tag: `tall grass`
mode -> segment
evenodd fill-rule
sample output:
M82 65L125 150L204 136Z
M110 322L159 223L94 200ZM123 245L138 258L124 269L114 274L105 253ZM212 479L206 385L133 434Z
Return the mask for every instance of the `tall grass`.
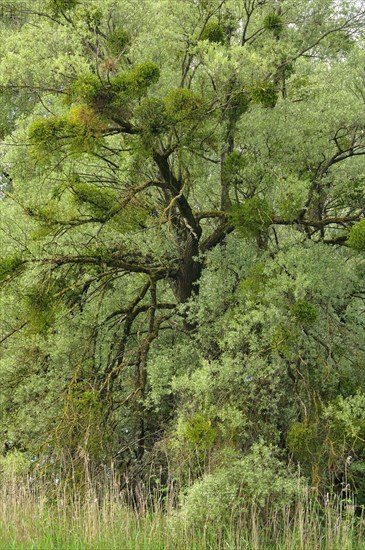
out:
M186 520L180 509L173 505L177 500L171 494L162 499L157 494L152 507L148 488L142 485L134 493L135 507L128 505L131 500L128 490L120 491L117 482L108 482L102 487L89 484L82 494L65 485L55 487L16 480L8 481L2 484L0 495L0 550L16 549L21 550L81 549L110 550L201 550L205 549L280 550L326 550L365 549L365 518L355 514L355 508L349 499L343 500L334 497L323 504L309 495L308 491L296 503L278 510L267 504L265 508L251 505L223 525Z

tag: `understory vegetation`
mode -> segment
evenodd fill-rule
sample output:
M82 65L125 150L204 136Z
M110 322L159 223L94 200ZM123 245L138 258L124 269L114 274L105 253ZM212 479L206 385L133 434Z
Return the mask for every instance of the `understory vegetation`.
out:
M179 548L324 548L364 548L365 456L365 7L363 0L46 0L13 0L0 5L0 539L11 548L122 548Z

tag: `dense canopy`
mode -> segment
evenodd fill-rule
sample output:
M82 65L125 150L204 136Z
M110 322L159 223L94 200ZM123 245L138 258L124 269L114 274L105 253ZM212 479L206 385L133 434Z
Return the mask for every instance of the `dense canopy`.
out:
M349 474L359 502L365 503L365 89L364 2L318 0L64 0L42 2L13 1L2 8L0 58L0 152L1 156L0 339L0 453L20 452L37 467L63 464L64 476L88 466L94 471L113 460L120 472L137 481L152 473L161 485L173 479L180 490L189 482L191 505L208 496L207 486L223 496L208 510L230 505L242 483L247 497L288 499L295 488L295 469L323 491Z

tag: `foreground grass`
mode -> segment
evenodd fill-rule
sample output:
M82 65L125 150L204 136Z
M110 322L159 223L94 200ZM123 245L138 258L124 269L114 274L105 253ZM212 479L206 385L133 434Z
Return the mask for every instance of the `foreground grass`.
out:
M50 496L44 491L36 492L25 485L14 483L2 488L0 508L0 550L92 550L203 550L207 549L258 550L365 550L365 519L355 515L353 506L335 500L324 507L312 500L304 499L289 509L259 511L251 507L233 520L226 520L222 526L216 523L194 524L193 520L185 520L173 508L162 511L158 506L154 511L148 510L143 501L136 512L128 507L121 495L114 491L105 492L103 497L97 498L92 490L81 499L72 498L61 490Z

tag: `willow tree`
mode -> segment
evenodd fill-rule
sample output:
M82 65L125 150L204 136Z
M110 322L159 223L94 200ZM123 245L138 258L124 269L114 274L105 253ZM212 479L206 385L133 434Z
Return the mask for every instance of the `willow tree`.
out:
M208 462L222 468L222 449L239 461L260 441L289 450L316 479L325 471L337 476L349 451L361 457L365 407L361 374L364 356L363 298L365 110L363 27L365 13L356 2L255 0L95 1L51 0L47 3L13 2L11 17L3 17L0 65L2 93L2 159L5 196L1 203L2 257L2 344L1 361L3 422L2 439L5 450L38 448L49 454L62 447L75 460L117 458L122 469L158 457L162 446L175 458L175 472L184 463L200 476ZM346 411L356 411L356 420L347 419Z

